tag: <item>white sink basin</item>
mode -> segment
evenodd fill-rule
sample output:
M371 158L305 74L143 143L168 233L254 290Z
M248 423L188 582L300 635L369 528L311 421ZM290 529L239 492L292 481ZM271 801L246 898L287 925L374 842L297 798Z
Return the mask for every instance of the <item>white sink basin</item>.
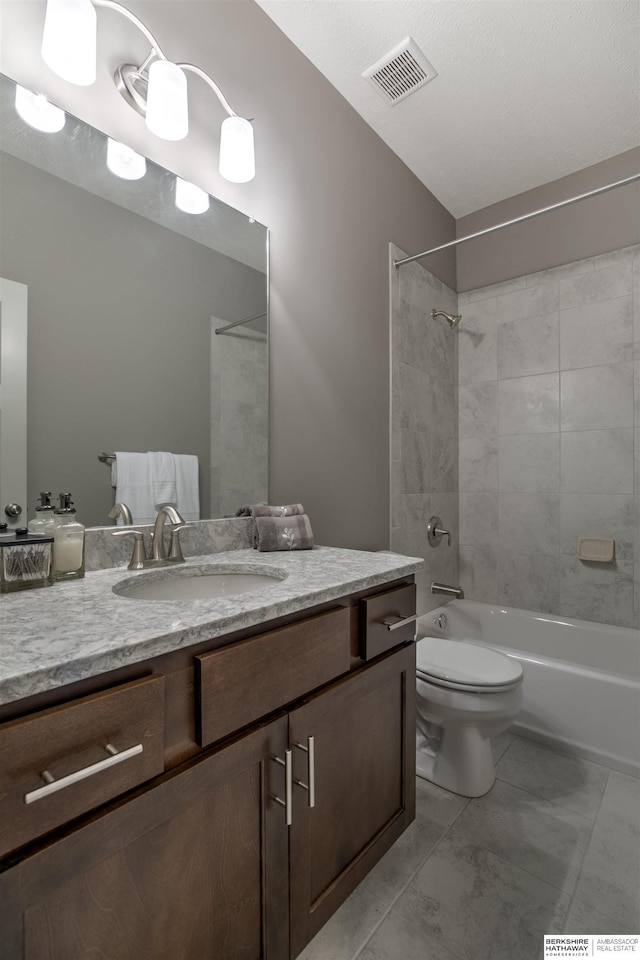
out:
M116 584L113 588L113 592L124 598L153 601L203 600L224 598L244 593L254 592L281 582L287 575L271 568L261 568L253 566L234 568L207 565L196 567L165 568L129 578Z

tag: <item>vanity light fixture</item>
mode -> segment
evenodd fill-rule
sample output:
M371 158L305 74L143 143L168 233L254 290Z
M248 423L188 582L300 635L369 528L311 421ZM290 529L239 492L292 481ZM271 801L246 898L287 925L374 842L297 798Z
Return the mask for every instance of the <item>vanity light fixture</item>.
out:
M144 34L152 49L141 65L123 64L115 69L114 78L117 89L130 106L146 119L147 126L155 135L168 140L183 139L188 134L187 72L195 73L212 89L228 116L222 123L220 139L220 174L230 182L245 183L255 177L255 163L253 128L249 120L239 117L231 107L217 84L205 71L191 63L175 63L169 60L145 24L125 7L114 0L47 0L42 50L43 59L57 75L70 82L82 85L93 84L96 75L97 7L111 9L127 18Z
M17 84L16 88L15 107L18 114L27 124L38 130L48 133L58 132L64 127L66 118L64 111L52 104L42 94L36 94Z
M184 212L190 214L198 214L206 212L209 208L209 195L199 187L176 176L175 203L178 208Z
M145 158L126 145L108 137L107 144L107 166L112 173L126 180L139 180L146 174L146 162Z

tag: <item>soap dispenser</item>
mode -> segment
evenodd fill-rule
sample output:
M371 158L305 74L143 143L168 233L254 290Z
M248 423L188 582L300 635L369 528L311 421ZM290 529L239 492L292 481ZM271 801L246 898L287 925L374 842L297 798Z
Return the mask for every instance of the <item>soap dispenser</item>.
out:
M36 516L28 524L28 530L33 533L52 535L53 528L55 521L55 513L53 505L51 503L51 492L41 492L39 498L39 502L36 508Z
M54 577L56 581L79 579L83 577L85 572L84 557L84 547L85 527L76 520L76 511L72 501L70 493L60 493L59 498L59 506L55 511L55 523L52 530L52 535L54 539Z

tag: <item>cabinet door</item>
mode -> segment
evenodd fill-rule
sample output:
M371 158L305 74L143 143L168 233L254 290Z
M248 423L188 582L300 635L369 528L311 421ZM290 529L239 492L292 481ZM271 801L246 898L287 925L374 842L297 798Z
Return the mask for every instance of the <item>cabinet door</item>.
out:
M351 677L337 682L290 714L289 738L294 754L294 780L307 784L309 755L294 744L308 746L308 736L314 737L315 771L315 807L309 807L309 792L294 783L293 820L290 835L290 890L291 958L296 956L415 817L415 647L413 643L400 648Z
M250 733L117 806L41 848L0 876L0 951L4 960L85 960L93 956L106 960L256 960L284 960L288 955L287 832L285 812L270 796L285 797L284 768L271 760L272 755L283 756L287 743L287 719L283 717Z

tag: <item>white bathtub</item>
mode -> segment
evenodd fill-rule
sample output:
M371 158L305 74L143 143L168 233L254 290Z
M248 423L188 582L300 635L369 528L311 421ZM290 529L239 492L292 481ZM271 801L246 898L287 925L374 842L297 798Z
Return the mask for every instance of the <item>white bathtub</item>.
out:
M454 600L420 617L417 636L445 636L487 644L520 661L524 667L523 706L511 730L631 774L640 775L640 631L467 600ZM448 619L444 628L437 623L442 613Z

